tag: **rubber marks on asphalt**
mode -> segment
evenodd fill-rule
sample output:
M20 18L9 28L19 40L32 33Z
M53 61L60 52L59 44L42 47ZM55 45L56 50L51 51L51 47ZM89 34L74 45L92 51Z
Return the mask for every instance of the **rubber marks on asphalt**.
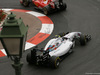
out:
M30 39L26 41L26 43L25 50L29 49L35 46L43 41L48 37L49 37L53 30L54 26L54 25L50 18L46 16L43 14L33 11L26 10L18 9L2 9L5 11L11 11L24 12L28 14L30 14L37 17L39 20L40 18L40 20L42 23L42 27L40 31L40 32ZM4 49L1 49L0 52L0 57L6 56L6 53Z
M49 36L49 34L43 33L38 33L37 35L27 41L27 42L32 43L36 45L43 41L44 40ZM38 42L37 40L38 38Z

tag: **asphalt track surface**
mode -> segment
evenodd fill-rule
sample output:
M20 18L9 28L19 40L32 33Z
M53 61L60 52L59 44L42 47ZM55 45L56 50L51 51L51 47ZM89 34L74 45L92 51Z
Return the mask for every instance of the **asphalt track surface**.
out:
M59 68L58 69L54 69L46 67L30 65L28 65L25 59L27 53L30 52L29 50L24 53L21 61L24 62L24 66L22 68L22 75L100 75L100 34L100 0L64 0L64 2L66 2L68 6L68 9L65 11L59 12L49 15L48 15L54 23L55 25L54 30L50 37L48 38L43 42L38 45L40 49L41 48L44 47L44 46L47 42L49 40L56 34L61 33L59 32L64 32L79 31L85 34L90 34L92 36L92 40L85 46L82 46L78 45L73 49L74 51L71 55L67 56L61 63ZM0 75L14 75L14 70L11 65L12 61L6 57L1 57L0 60ZM37 11L32 6L28 8L24 8L24 7L20 5L19 0L0 0L0 7L3 8L8 8L21 9L32 10Z

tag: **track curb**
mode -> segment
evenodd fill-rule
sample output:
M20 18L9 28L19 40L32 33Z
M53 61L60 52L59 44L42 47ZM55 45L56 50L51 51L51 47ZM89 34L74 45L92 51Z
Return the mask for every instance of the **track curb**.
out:
M27 50L37 45L43 41L50 36L50 35L53 31L54 27L54 25L51 19L45 15L34 11L25 10L21 9L2 9L5 11L13 11L22 12L33 15L34 16L38 18L42 23L42 27L38 34L35 35L35 36L28 40L26 42L25 50ZM4 49L0 49L0 57L6 56L7 55ZM38 40L38 41L37 42L37 40Z

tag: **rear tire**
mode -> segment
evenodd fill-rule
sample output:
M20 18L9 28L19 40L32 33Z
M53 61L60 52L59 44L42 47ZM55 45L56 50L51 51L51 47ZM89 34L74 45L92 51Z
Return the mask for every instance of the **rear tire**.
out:
M80 35L80 44L82 45L86 45L87 40L86 39L85 35Z
M60 64L60 58L55 56L52 56L50 59L50 66L53 68L58 68Z
M26 59L29 64L30 64L34 63L32 62L32 58L31 53L28 53Z

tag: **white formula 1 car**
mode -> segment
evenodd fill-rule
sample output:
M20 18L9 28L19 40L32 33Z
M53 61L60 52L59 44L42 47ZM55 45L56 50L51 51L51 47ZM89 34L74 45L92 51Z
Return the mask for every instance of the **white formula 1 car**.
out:
M89 35L84 35L80 32L72 32L70 33L62 33L58 35L55 36L57 37L55 37L48 42L44 48L45 49L38 50L40 49L34 49L29 53L28 53L26 58L27 62L32 64L33 63L39 65L49 65L55 68L57 68L58 67L60 63L61 57L67 53L72 53L73 48L72 50L72 48L75 46L75 42L78 40L79 41L81 45L86 45L86 44L90 39L91 41L91 36ZM40 54L37 53L40 52Z

